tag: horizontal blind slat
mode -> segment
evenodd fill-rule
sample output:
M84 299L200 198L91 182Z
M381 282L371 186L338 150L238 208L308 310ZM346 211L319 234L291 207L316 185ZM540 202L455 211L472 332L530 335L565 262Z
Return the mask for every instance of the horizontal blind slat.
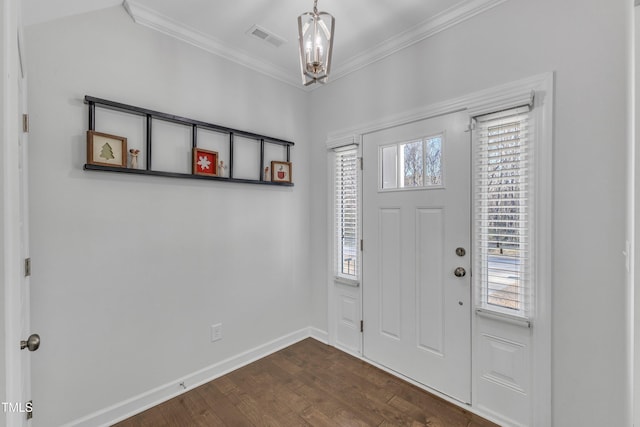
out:
M476 226L475 241L477 254L476 267L480 278L477 282L479 299L478 305L489 310L510 311L525 318L530 315L531 276L530 272L531 216L529 212L531 201L530 173L533 160L530 147L531 129L528 120L528 113L522 114L519 109L517 114L480 120L475 133L474 194L474 213Z

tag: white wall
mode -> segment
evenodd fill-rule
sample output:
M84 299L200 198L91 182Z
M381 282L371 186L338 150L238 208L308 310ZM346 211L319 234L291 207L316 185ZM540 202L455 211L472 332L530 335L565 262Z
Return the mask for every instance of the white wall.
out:
M326 153L324 142L328 133L340 130L548 71L556 71L553 225L554 238L552 370L553 426L625 426L631 423L627 384L629 351L624 257L626 202L628 55L630 41L627 37L631 4L629 0L601 1L510 0L484 14L426 40L356 73L340 79L311 94L316 114L324 119L315 121L312 171L312 240L318 244L312 248L313 274L314 325L323 328L326 323L326 226Z
M37 410L34 426L55 426L90 414L309 325L309 149L306 132L306 93L133 23L121 6L26 28L30 76L29 99L32 126L30 135L32 279L32 324L44 341L33 363L33 395ZM87 120L86 94L293 141L294 188L286 188L89 172L84 172ZM223 341L210 343L210 324L223 322ZM102 129L116 134L119 129Z

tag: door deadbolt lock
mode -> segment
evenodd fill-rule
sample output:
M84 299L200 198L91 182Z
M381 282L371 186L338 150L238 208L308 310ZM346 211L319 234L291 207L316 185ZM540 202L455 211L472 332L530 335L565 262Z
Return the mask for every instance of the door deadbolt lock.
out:
M456 248L455 252L457 256L462 257L466 255L466 250L464 248L460 247L459 247L457 248Z
M466 274L466 270L462 267L457 267L454 271L454 275L457 277L464 277Z
M38 334L33 334L29 336L29 338L25 341L21 341L20 347L21 349L22 350L26 348L30 351L35 351L39 348L41 340Z

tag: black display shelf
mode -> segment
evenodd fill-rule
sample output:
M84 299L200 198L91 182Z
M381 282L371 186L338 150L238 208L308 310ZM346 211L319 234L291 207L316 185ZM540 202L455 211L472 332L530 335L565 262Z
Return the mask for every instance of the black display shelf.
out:
M274 182L264 179L264 172L265 164L264 152L265 144L274 144L284 146L286 150L286 161L290 163L290 150L294 143L289 141L209 123L138 107L86 95L84 99L85 104L88 104L88 129L95 131L96 106L108 109L146 117L146 144L144 148L146 163L142 169L85 164L83 169L89 171L97 171L134 174L174 178L182 178L240 183L290 187L295 184L284 182ZM187 173L179 173L154 170L152 166L152 158L151 154L153 149L152 132L152 125L154 120L169 122L187 126L191 128L192 144L193 149L197 147L197 132L199 128L229 135L229 156L228 165L229 177L213 176L206 176ZM258 180L237 178L233 178L234 150L234 136L255 140L260 146L260 167Z

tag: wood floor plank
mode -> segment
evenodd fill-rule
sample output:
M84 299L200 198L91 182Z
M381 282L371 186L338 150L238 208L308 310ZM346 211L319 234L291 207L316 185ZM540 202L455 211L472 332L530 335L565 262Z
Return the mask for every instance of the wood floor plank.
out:
M346 372L342 369L336 370L335 367L329 367L325 372L330 375L329 380L333 383L345 383L349 384L348 388L341 390L345 403L353 407L359 407L366 412L374 414L396 425L405 425L409 424L413 421L403 413L398 412L398 410L387 403L394 396L388 389L377 387L372 383L362 380L358 380L350 372Z
M360 411L360 408L354 408L343 402L333 393L319 380L313 380L309 381L302 381L305 383L297 391L311 401L316 409L330 419L334 420L337 418L345 418L345 414L340 414L341 410L346 408L348 413L354 416L357 414L370 425L375 425L379 424L381 420L373 414L368 414ZM333 425L337 425L334 421Z
M237 408L253 415L252 420L256 425L278 425L279 422L285 425L307 425L307 423L288 406L285 401L281 400L275 390L276 379L267 372L260 370L253 369L248 371L250 375L236 376L233 380L238 388L236 389L244 391L237 396L241 401ZM264 363L258 363L259 369L264 369Z
M470 427L497 427L496 425L350 355L312 339L302 341L183 394L115 425L117 427L194 427L309 426L320 427L351 426Z
M303 411L302 415L303 419L305 419L309 425L316 427L335 427L335 422L330 418L324 414L314 407L309 407Z
M196 392L201 394L207 401L209 406L222 421L225 425L232 426L236 425L251 426L253 425L247 418L227 397L217 386L216 382L211 382L195 389Z

